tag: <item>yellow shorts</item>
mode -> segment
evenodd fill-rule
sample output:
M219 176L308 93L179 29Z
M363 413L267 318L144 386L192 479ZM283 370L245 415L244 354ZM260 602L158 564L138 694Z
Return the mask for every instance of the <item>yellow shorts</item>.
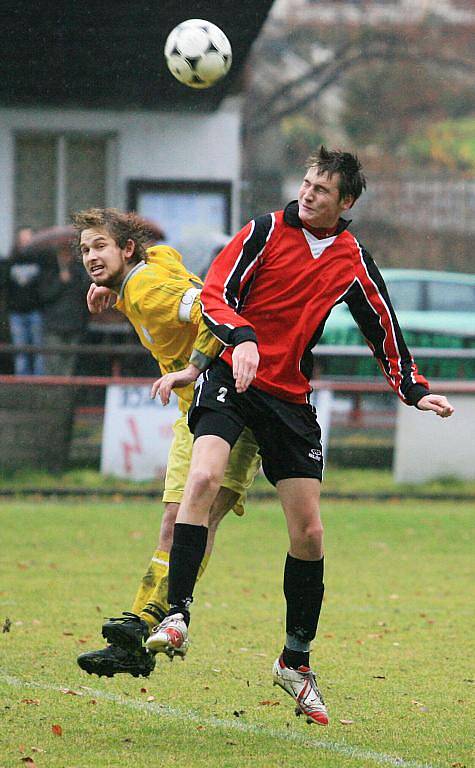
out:
M250 430L245 428L232 450L222 484L225 488L235 491L240 497L234 508L234 512L239 515L244 514L244 504L247 490L252 483L260 467L261 462L257 445ZM163 502L174 502L178 503L182 500L184 488L190 465L193 442L193 436L189 430L186 415L177 419L173 427L174 438L169 452L163 497Z

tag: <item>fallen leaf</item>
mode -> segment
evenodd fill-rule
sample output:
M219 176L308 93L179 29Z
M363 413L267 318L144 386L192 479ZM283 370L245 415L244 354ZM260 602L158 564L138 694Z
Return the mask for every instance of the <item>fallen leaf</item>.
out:
M259 702L259 705L266 706L276 706L280 705L280 701L264 700L263 700Z
M25 751L25 746L23 744L20 744L19 746L18 744L18 748L21 753L24 753Z
M31 768L36 768L36 765L34 761L31 757L28 756L26 757L21 758L21 760L23 763Z
M67 631L63 631L62 635L63 634L65 636L73 636L74 634L73 632Z
M96 610L98 613L102 613L102 610L100 606L96 606Z
M95 699L91 699L90 702L91 704L95 705L97 704L97 700Z
M85 695L81 692L76 691L68 688L61 688L60 690L62 694L67 694L75 696L82 696Z
M147 693L148 691L149 690L145 687L142 687L140 690L141 693Z
M2 629L2 633L6 633L10 632L11 627L12 623L10 619L7 617L6 616Z
M237 742L231 741L232 740L227 740L226 743L228 745L237 745Z
M153 695L149 695L151 696L148 696L146 700L148 701L146 702L151 702L155 701L155 697Z
M464 764L460 762L455 762L451 764L451 768L466 768L465 764Z
M200 725L199 725L195 728L198 730L204 730L205 728L204 726Z
M44 753L45 751L46 750L37 747L33 747L31 748L32 752L39 753Z
M26 698L21 700L21 703L36 705L38 706L40 704L40 700L38 699L32 699Z
M386 676L382 675L373 675L373 678L376 679L386 679Z
M340 719L339 722L344 725L351 725L355 722L353 720L347 719Z
M62 736L62 729L61 725L57 724L53 724L51 729L53 733L54 734L58 736Z

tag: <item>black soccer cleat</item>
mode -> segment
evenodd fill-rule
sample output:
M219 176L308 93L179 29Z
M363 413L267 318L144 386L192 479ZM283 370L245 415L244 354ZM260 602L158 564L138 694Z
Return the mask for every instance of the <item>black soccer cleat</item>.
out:
M130 612L124 612L121 617L115 618L110 618L102 625L102 635L108 642L125 650L131 651L143 648L145 642L149 636L150 632L148 623L135 614Z
M132 650L126 650L117 646L111 645L103 649L86 652L78 656L77 662L80 667L89 674L95 674L99 676L113 677L116 673L126 673L136 677L142 676L147 678L155 667L155 660L153 655L145 649Z

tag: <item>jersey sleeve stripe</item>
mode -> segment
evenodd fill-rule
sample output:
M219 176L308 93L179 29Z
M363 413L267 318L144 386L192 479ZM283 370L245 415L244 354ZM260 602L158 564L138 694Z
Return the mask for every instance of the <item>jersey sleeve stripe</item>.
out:
M235 311L238 307L241 288L249 278L250 275L265 247L271 235L275 225L275 218L274 214L266 214L251 222L251 228L248 236L244 239L242 248L229 275L224 283L224 290L223 295L224 301Z

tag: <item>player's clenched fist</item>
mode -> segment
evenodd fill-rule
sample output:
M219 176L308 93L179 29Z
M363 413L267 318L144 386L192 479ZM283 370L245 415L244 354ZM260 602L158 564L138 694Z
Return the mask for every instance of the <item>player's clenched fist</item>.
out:
M417 404L417 408L421 410L432 411L442 418L446 418L450 416L454 413L454 408L445 396L430 394L422 397Z
M92 283L89 288L87 295L87 305L90 313L97 314L102 312L110 306L113 293L110 289L104 286L98 286L94 283Z

